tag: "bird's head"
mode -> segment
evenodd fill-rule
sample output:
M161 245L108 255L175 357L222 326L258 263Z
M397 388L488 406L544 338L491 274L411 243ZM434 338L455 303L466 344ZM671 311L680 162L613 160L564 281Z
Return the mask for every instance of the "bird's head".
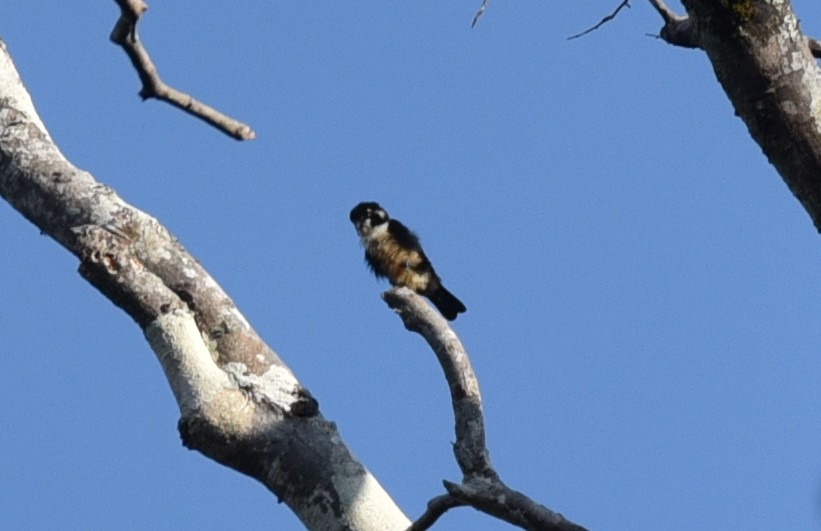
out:
M374 229L382 228L386 228L390 218L385 210L381 208L379 204L375 202L362 202L352 209L350 215L350 219L355 226L358 234L361 238L365 239L373 235Z

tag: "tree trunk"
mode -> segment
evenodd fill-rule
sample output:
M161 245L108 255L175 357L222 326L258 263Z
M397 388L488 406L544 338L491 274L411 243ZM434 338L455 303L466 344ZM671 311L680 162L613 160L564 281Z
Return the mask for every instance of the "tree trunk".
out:
M698 45L705 50L713 66L717 78L731 101L737 115L745 122L751 135L809 214L817 230L821 230L821 71L788 1L772 0L684 0Z

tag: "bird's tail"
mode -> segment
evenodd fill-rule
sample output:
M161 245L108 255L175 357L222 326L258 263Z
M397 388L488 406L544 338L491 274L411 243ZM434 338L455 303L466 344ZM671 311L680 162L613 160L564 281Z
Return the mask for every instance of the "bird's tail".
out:
M462 302L440 284L437 290L430 294L429 298L439 311L447 320L451 321L455 319L459 313L463 313L467 310Z

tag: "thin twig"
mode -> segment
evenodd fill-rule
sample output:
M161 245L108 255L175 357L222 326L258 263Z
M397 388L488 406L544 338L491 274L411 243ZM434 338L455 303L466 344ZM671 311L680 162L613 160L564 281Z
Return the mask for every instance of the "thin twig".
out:
M474 17L470 28L474 28L478 22L479 18L483 15L489 2L489 0L483 0L481 5Z
M136 26L140 18L149 6L142 0L115 0L121 9L121 14L110 36L110 40L123 48L137 72L143 85L139 95L144 99L154 98L168 103L202 120L237 140L250 140L255 138L255 133L249 126L224 114L184 93L165 84L160 78L157 70L139 39Z
M436 497L430 500L427 505L427 510L405 531L425 531L433 526L438 519L449 509L466 505L462 502L457 500L448 494L444 494Z
M595 25L580 33L574 35L567 38L567 40L572 40L581 37L590 33L596 30L606 23L615 18L622 9L626 7L630 9L629 0L623 0L615 10L610 14L606 16Z

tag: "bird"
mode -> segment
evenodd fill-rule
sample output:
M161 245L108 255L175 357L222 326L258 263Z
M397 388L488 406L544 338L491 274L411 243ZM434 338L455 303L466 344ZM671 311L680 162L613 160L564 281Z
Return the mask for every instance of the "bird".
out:
M398 220L391 219L387 212L376 202L361 202L350 211L350 219L355 227L365 251L365 261L377 278L386 278L394 286L404 286L428 298L445 318L450 321L454 320L458 314L466 311L465 305L444 287L441 280L423 250L418 237Z

